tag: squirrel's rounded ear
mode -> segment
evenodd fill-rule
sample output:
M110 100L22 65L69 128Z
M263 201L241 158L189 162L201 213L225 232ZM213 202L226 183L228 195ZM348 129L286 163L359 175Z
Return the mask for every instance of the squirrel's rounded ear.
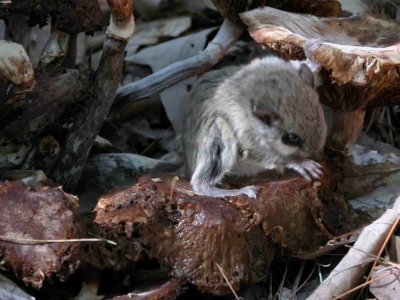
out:
M312 87L314 87L315 83L314 82L314 76L311 70L307 65L303 63L300 67L298 71L300 76L306 83Z

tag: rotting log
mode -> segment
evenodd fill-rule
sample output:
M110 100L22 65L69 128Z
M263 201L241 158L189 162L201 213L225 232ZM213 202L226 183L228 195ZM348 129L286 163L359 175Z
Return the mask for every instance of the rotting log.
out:
M51 74L43 74L37 73L35 77L36 86L32 91L21 95L12 95L4 103L0 104L2 109L2 118L0 122L2 126L1 135L5 138L13 139L15 142L28 143L32 142L32 139L41 134L55 124L68 108L75 105L83 96L85 88L88 83L88 79L80 74L77 70L60 70Z
M258 42L291 59L302 59L307 58L315 64L321 71L323 83L318 90L322 102L336 110L339 115L342 111L346 116L336 116L330 136L330 147L344 152L357 138L363 123L364 110L391 104L400 99L400 56L398 50L398 44L400 40L400 27L399 22L375 18L369 15L345 18L318 18L308 15L293 14L267 7L246 12L241 14L242 21L247 25L250 35ZM354 128L351 132L344 128Z
M100 198L95 209L96 216L94 222L96 233L117 242L119 246L112 248L94 248L88 256L92 258L98 266L105 267L121 268L127 263L122 258L138 261L144 257L157 258L161 265L169 269L172 276L184 282L192 283L203 291L219 295L231 292L216 264L219 265L235 290L239 289L240 285L258 282L265 278L268 268L276 250L286 249L291 254L303 254L313 252L339 233L347 232L348 207L340 193L336 191L336 183L335 176L329 176L330 180L323 179L321 183L310 183L299 177L283 180L273 181L261 176L257 179L248 179L247 184L255 184L259 190L257 199L242 197L211 198L195 195L187 189L189 184L184 180L171 185L171 177L154 178L142 177L136 185L110 193Z

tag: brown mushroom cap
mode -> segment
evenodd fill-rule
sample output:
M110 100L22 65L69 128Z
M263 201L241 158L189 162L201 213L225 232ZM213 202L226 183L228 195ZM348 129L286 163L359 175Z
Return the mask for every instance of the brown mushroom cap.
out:
M64 193L60 188L38 187L28 187L18 180L11 182L0 183L0 199L1 207L0 216L2 220L0 227L0 235L4 238L0 243L0 254L2 258L2 266L11 269L16 277L35 288L40 288L45 280L58 278L62 281L66 280L78 267L80 263L80 245L76 243L42 244L38 242L28 243L27 240L47 240L74 239L79 237L83 229L78 221L76 212L77 204L76 199L71 195ZM19 239L22 244L3 241L8 238Z
M332 193L334 181L324 180L321 185L315 185L300 178L278 181L270 181L262 176L251 181L260 189L257 199L252 199L242 196L219 199L195 195L185 192L190 184L182 179L171 189L171 176L157 178L142 177L136 185L114 191L100 198L95 209L96 216L94 221L96 234L115 240L118 245L110 250L102 247L90 253L90 259L97 259L102 267L107 266L118 268L123 266L125 257L137 261L145 254L159 260L160 264L169 269L173 277L193 284L204 291L219 295L231 293L217 265L221 268L235 290L242 284L256 283L263 279L276 250L285 248L293 254L313 253L339 230L343 230L346 226L348 207L339 194ZM339 223L345 227L338 228Z
M249 0L245 1L241 0L212 0L213 4L224 17L237 22L239 18L238 15L239 13L250 9L266 5L283 10L304 13L309 13L317 16L324 17L341 16L342 11L340 2L333 0L304 0L300 1L296 0Z
M329 75L324 77L324 84L319 91L323 102L331 107L351 110L368 108L387 105L399 99L400 91L399 71L400 57L399 51L400 33L400 24L394 21L379 19L368 15L346 18L319 18L314 16L289 13L268 7L245 12L240 15L242 20L248 27L249 33L257 42L269 47L287 57L293 59L302 59L306 57L322 66L323 70L322 74Z

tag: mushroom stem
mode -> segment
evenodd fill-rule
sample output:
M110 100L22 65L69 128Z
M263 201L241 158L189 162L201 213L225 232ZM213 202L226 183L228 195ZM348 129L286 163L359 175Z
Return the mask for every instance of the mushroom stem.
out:
M54 67L62 66L68 57L69 56L73 61L76 59L72 59L71 56L75 56L74 53L69 53L70 46L74 41L71 35L57 29L52 23L50 36L40 56L38 70L44 71Z
M365 112L362 108L358 110L348 111L333 111L332 122L333 123L328 142L328 147L338 151L347 153L349 148L355 143L361 132L363 127Z
M51 177L56 181L63 184L63 189L73 191L80 177L92 146L99 131L103 123L107 116L114 99L116 91L121 79L123 66L124 50L127 43L128 35L132 34L135 28L134 18L132 14L132 0L108 0L108 4L111 9L111 20L110 25L107 30L107 36L104 42L103 47L102 57L93 82L93 90L89 93L92 98L83 112L75 120L69 132L65 141L65 145L61 152L54 168L51 173Z

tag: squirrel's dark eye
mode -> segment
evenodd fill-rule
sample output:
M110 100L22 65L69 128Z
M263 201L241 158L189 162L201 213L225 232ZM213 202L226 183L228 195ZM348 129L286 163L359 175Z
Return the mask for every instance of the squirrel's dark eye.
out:
M287 145L301 147L303 143L303 142L299 136L293 133L285 133L282 137L282 142Z

